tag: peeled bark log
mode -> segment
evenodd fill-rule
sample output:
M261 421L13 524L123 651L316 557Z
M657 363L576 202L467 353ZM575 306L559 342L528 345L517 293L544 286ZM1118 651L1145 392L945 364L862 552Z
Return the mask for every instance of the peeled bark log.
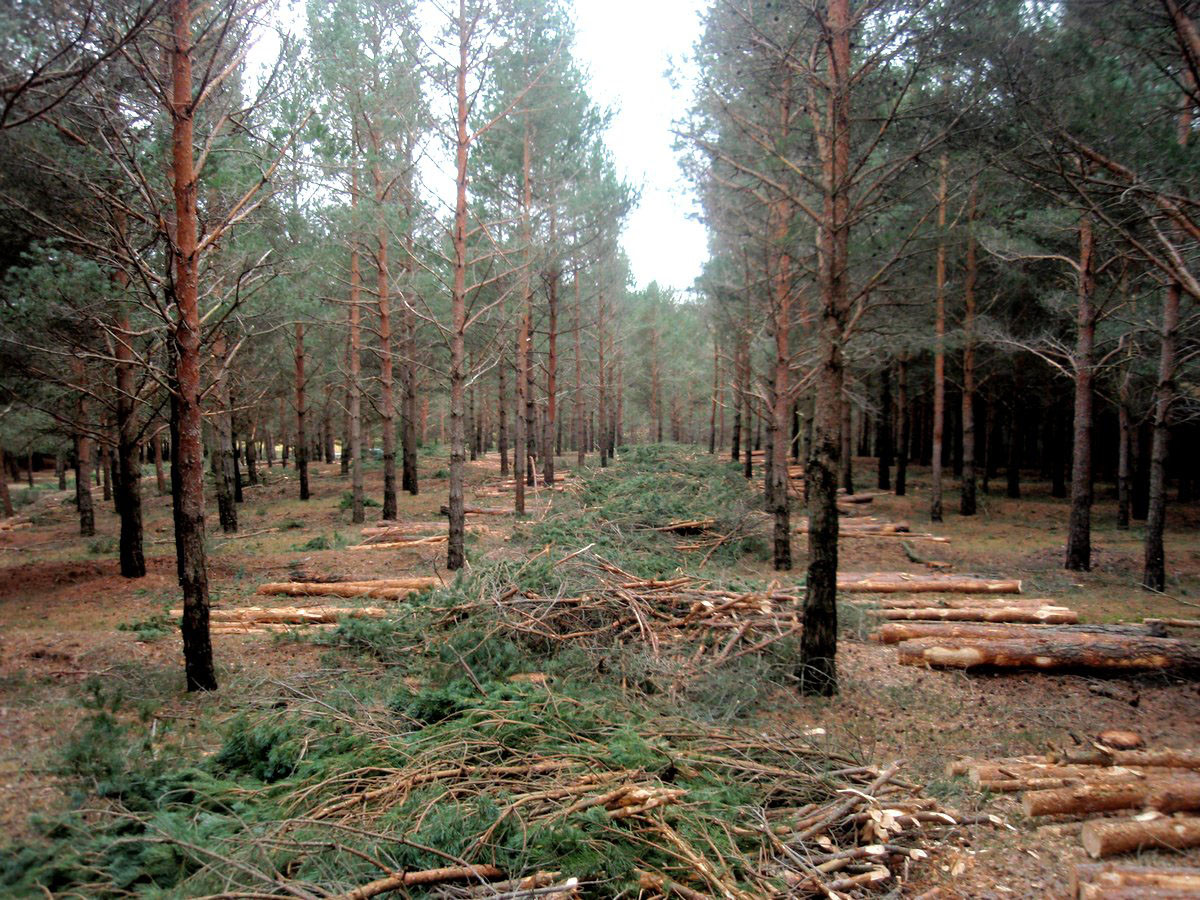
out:
M1046 637L1052 638L1060 636L1078 640L1101 639L1111 635L1135 637L1148 636L1149 632L1136 626L1111 626L1089 625L1052 626L1014 624L952 623L914 621L910 622L890 622L882 625L876 633L877 640L885 644L895 644L905 641L926 638L952 639L971 638L1022 639L1030 636L1039 638Z
M314 608L286 607L269 608L259 607L248 607L239 609L210 610L210 623L256 624L329 624L338 622L342 618L381 618L387 615L387 610L375 607L318 607ZM182 609L172 609L169 614L173 616L182 616Z
M1022 807L1027 816L1091 813L1147 807L1157 809L1159 802L1168 805L1170 809L1161 811L1193 810L1200 807L1200 779L1194 777L1109 783L1089 784L1046 790L1027 791L1022 798Z
M1130 896L1155 897L1162 896L1161 891L1173 892L1165 896L1200 896L1200 868L1158 868L1112 864L1076 864L1073 873L1070 897L1080 900L1109 900L1115 896L1114 891L1134 891Z
M1121 751L1115 750L1107 752L1097 749L1079 752L1062 752L1054 754L1055 762L1080 765L1162 766L1192 769L1200 769L1200 750L1169 748Z
M1093 669L1109 671L1177 670L1192 671L1200 669L1200 646L1171 638L1119 638L1115 636L1103 640L1081 641L1057 635L1053 637L1018 639L944 639L930 638L903 642L898 647L898 660L901 664L959 668L986 666L1002 668L1028 668L1044 670L1073 669ZM1144 751L1128 751L1135 754Z
M1139 821L1135 819L1100 819L1085 823L1081 831L1081 843L1091 858L1103 858L1120 853L1150 849L1170 849L1181 850L1200 846L1200 817L1165 817L1148 821Z
M1099 783L1134 780L1145 780L1192 779L1193 771L1185 768L1163 767L1146 767L1063 765L1041 761L1004 762L1000 761L980 761L969 764L965 772L972 784L982 786L991 782L1011 780L1030 782L1040 779L1054 779L1076 783Z
M1044 607L1035 609L1012 607L990 608L927 608L910 609L885 609L880 611L885 618L896 620L954 621L1008 623L1052 624L1075 624L1078 620L1078 612L1062 607Z
M906 593L927 592L970 593L974 592L987 594L1008 593L1021 594L1021 581L1016 579L988 579L966 576L944 575L914 575L906 573L885 573L863 574L845 573L838 575L837 590L845 592L881 593L895 592Z
M427 536L413 536L385 542L365 543L348 547L347 550L373 550L407 548L423 545L446 543L449 539L449 535L431 535Z
M1029 598L1008 596L998 597L970 597L956 596L933 598L924 595L916 597L904 597L889 594L877 602L882 609L915 609L936 608L959 609L977 609L1021 608L1026 609L1059 608L1048 598ZM1135 633L1150 634L1149 629L1136 627Z
M256 593L263 595L356 597L361 596L394 597L441 586L442 582L438 577L415 577L407 579L392 579L364 582L341 582L329 583L297 582L267 583L260 586Z

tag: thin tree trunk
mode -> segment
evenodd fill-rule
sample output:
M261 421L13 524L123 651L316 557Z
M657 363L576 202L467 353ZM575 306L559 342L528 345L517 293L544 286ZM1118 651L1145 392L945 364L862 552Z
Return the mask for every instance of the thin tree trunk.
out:
M739 387L741 368L741 352L740 346L734 350L734 356L731 389L734 410L731 431L731 459L739 462L741 453L742 413L741 393Z
M347 386L349 403L348 415L349 461L352 488L351 493L352 523L365 523L365 503L362 428L361 327L361 298L360 250L356 235L351 244L349 282L349 336L348 359L349 377ZM359 189L357 164L352 165L351 202L352 208L356 207Z
M226 365L226 343L224 337L217 337L214 341L212 350L213 362L216 371L214 397L217 407L216 415L213 420L214 442L211 459L211 468L213 473L221 528L224 533L234 533L239 530L233 490L234 468L230 403Z
M891 491L890 469L893 461L892 422L891 370L890 363L882 369L880 375L880 410L876 425L876 451L878 463L877 489Z
M1180 316L1181 286L1173 281L1167 288L1163 306L1159 366L1154 401L1154 413L1149 464L1150 470L1145 542L1143 585L1147 590L1161 592L1165 590L1165 557L1163 540L1167 501L1167 465L1170 421L1176 390L1175 383L1176 345Z
M597 413L599 421L599 432L598 437L601 468L608 467L608 441L607 437L608 417L607 392L605 358L605 346L607 338L605 331L605 297L602 289L598 296L598 316L599 386L599 401Z
M850 0L827 0L825 23L829 52L829 113L821 149L823 168L823 210L818 229L818 281L821 291L813 439L807 471L807 491L809 502L809 558L798 679L802 694L833 695L838 689L836 661L837 633L836 585L838 564L838 513L836 504L840 422L839 415L844 386L843 340L848 303L849 197L846 182L850 167Z
M709 455L715 455L718 443L717 420L719 401L720 373L720 364L719 347L714 334L713 343L713 383L711 401L709 431Z
M1091 567L1090 525L1092 498L1092 461L1091 457L1093 390L1093 352L1096 318L1093 299L1094 287L1093 263L1094 243L1090 215L1084 214L1079 223L1079 240L1080 246L1077 293L1077 340L1074 363L1075 374L1074 422L1071 498L1065 568L1074 571L1089 571Z
M579 273L577 268L573 277L575 298L574 319L575 381L575 389L573 406L577 463L577 468L582 468L586 463L586 443L584 433L583 377L581 307Z
M1117 483L1118 493L1117 526L1118 530L1128 530L1130 526L1131 498L1131 462L1130 457L1132 424L1129 410L1131 369L1126 367L1119 390L1118 409L1118 470Z
M466 458L464 422L464 389L467 376L465 365L467 233L467 196L469 149L467 80L469 44L469 33L464 0L459 0L457 23L459 59L456 74L456 201L453 239L454 259L453 270L450 393L451 439L449 499L449 532L446 567L454 572L465 565L465 513L463 496Z
M295 340L294 363L296 410L295 464L299 474L299 495L301 500L308 500L310 496L308 464L309 450L306 430L305 369L304 325L298 321L295 326Z
M0 505L6 518L14 517L15 511L12 503L9 485L9 474L6 465L6 455L4 449L0 446ZM81 526L81 533L85 535L94 534L94 529L90 532L83 531Z
M197 184L194 170L192 77L191 68L192 37L190 0L171 0L170 13L174 36L172 51L172 180L175 205L174 280L175 304L179 314L174 324L174 349L173 422L177 425L172 437L172 473L178 570L183 596L182 636L188 691L213 690L217 688L209 629L209 601L205 545L200 354L200 324L198 311Z
M498 425L498 449L500 457L500 476L507 476L510 471L508 456L508 404L507 371L508 363L503 353L501 353L497 369L498 377L498 405L497 409Z
M128 315L123 312L118 319L115 345L117 361L115 379L117 430L117 476L115 493L120 521L119 555L120 573L125 578L145 577L146 567L143 549L143 524L135 408L135 396L136 390L133 367L132 335ZM128 280L122 271L115 280L123 290Z
M394 374L389 287L388 248L388 235L383 216L384 205L387 201L387 191L378 162L380 143L378 136L373 131L371 137L376 156L372 169L378 217L376 254L377 268L377 295L379 315L381 407L383 464L383 499L381 519L394 521L397 517L397 494L396 475Z
M66 491L66 466L61 451L55 453L55 470L57 481L59 491Z
M975 290L977 278L977 250L974 229L977 207L977 183L973 181L968 201L968 227L964 278L963 361L962 402L961 410L962 460L960 515L973 516L977 512L976 479L975 375L975 319L976 311Z
M547 386L546 414L543 424L543 478L546 485L552 484L555 479L555 461L554 432L558 414L557 405L557 342L558 286L561 275L557 261L554 261L548 279L547 291L548 305L548 338L546 382ZM553 249L557 242L557 229L556 206L552 206L550 221L550 245Z
M906 487L907 464L909 457L910 427L910 415L907 386L907 359L905 355L901 355L897 362L897 417L898 450L896 462L895 495L905 497Z
M930 518L932 522L943 522L943 444L945 417L945 339L946 231L949 158L947 152L942 152L939 167L937 224L939 234L936 263L934 378L931 490Z
M247 469L248 481L249 485L259 485L259 480L257 466L257 453L255 432L256 430L256 423L251 426L250 432L245 443L245 457Z

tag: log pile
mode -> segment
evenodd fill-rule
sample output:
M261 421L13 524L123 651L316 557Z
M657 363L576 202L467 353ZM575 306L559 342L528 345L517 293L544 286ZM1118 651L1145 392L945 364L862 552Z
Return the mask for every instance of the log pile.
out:
M1083 823L1080 834L1084 849L1094 858L1153 848L1188 849L1200 844L1200 750L1160 748L1119 751L1097 743L1094 751L1054 753L1044 757L1030 756L1001 760L958 760L946 768L950 775L965 775L978 787L995 792L1022 792L1021 803L1026 816L1085 816L1110 812L1126 812L1125 818L1096 818ZM1158 896L1133 893L1110 896ZM1106 897L1111 894L1085 894Z
M877 613L888 620L903 620L953 622L1015 623L1055 625L1074 624L1078 622L1078 612L1065 607L1051 606L972 606L960 607L884 608Z
M1200 896L1200 868L1168 868L1112 864L1081 863L1076 865L1073 872L1070 897L1074 900L1120 900L1124 898L1179 898Z
M954 639L1011 638L1023 639L1030 636L1062 635L1078 637L1084 640L1089 635L1150 636L1150 630L1140 626L1112 625L1073 625L1068 627L1058 626L996 624L965 622L911 621L907 622L888 622L880 626L872 637L885 644L897 644L905 641L924 638Z
M414 576L406 578L382 579L363 581L316 582L279 582L262 584L256 592L261 595L304 596L329 596L346 598L365 597L380 599L403 599L414 593L440 587L443 581L435 576Z
M357 545L352 545L346 549L355 551L411 548L448 542L448 534L422 535L407 535L398 532L376 536L372 539L368 539Z

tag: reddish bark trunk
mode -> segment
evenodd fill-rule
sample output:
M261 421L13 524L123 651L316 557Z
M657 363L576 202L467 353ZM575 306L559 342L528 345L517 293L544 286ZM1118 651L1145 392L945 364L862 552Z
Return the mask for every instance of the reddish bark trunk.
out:
M348 435L350 456L349 461L352 486L352 522L361 523L365 521L363 454L364 450L361 441L362 412L361 407L362 390L361 379L361 315L360 294L361 288L360 253L357 235L353 235L351 245L349 283L349 334ZM352 163L351 182L351 210L357 207L359 185L356 158Z
M217 689L209 630L209 607L204 518L199 311L198 307L197 186L194 172L191 11L188 0L171 0L170 14L174 37L172 52L172 156L171 175L175 204L174 283L177 316L173 330L175 361L174 407L177 426L172 442L174 450L172 463L178 571L183 595L182 637L188 691Z
M977 510L976 481L976 435L974 409L975 397L975 290L977 278L977 252L974 228L977 206L977 186L973 181L968 202L968 228L964 280L964 311L963 328L964 334L962 400L962 465L960 507L960 515L973 517Z
M943 466L942 461L945 414L945 321L946 243L947 198L949 159L948 154L942 153L939 167L937 225L939 234L936 262L934 378L931 490L931 522L943 522Z

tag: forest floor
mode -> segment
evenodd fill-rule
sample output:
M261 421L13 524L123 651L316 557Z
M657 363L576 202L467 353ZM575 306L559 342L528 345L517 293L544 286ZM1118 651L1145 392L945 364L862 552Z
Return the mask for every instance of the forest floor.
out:
M136 581L120 578L114 561L118 519L96 491L97 537L80 539L69 494L53 490L52 473L40 473L35 490L12 489L34 526L0 536L0 832L13 847L45 842L49 818L92 800L101 774L83 778L62 761L94 736L98 713L109 711L150 745L169 733L170 753L200 761L220 751L232 720L277 695L280 684L321 698L339 678L353 681L381 676L394 663L346 642L258 634L213 636L221 691L208 697L183 694L180 642L165 613L177 601L169 498L155 495L153 476L143 480L149 575ZM1159 676L1102 679L1062 674L967 674L897 666L894 649L865 640L869 623L848 605L843 616L839 663L842 693L830 700L801 699L782 676L746 698L730 687L733 716L757 729L779 724L820 730L827 746L879 764L904 758L906 776L957 810L994 812L1016 828L971 827L953 830L927 863L914 869L901 894L945 897L1065 897L1071 863L1084 860L1075 825L1026 822L1014 798L987 796L944 774L945 763L959 756L1002 757L1088 742L1106 727L1139 732L1151 746L1200 747L1200 683ZM1200 505L1171 507L1166 542L1170 578L1167 596L1140 591L1141 530L1116 531L1114 502L1101 487L1094 515L1094 571L1081 575L1060 569L1068 506L1039 483L1027 483L1020 501L985 494L973 520L948 512L945 523L929 525L926 471L911 469L909 497L877 496L871 513L949 537L950 544L915 544L919 552L952 565L954 572L1023 578L1026 593L1074 607L1087 622L1139 621L1144 616L1196 618L1200 597ZM239 512L242 534L225 537L210 516L210 575L214 608L262 604L257 585L310 573L364 578L419 574L452 578L444 569L444 545L364 552L346 549L360 540L344 502L350 484L335 465L317 463L312 470L312 500L299 502L294 469L261 468L264 484L247 488ZM786 578L772 571L762 544L700 564L697 553L674 560L686 571L746 584L790 586L805 570L804 537L795 539L796 571ZM473 565L527 560L541 548L531 545L527 522L490 516L472 520L468 548ZM446 456L430 453L421 456L422 494L399 496L401 521L435 521L446 494ZM843 540L842 571L923 571L906 558L900 540ZM498 477L495 454L468 465L471 490ZM530 494L530 519L536 522L571 495ZM367 495L379 496L382 472L376 463L367 467ZM1200 865L1200 851L1171 858ZM504 497L476 501L492 507L512 503ZM710 697L704 715L722 718ZM946 509L957 509L957 494L950 493Z

